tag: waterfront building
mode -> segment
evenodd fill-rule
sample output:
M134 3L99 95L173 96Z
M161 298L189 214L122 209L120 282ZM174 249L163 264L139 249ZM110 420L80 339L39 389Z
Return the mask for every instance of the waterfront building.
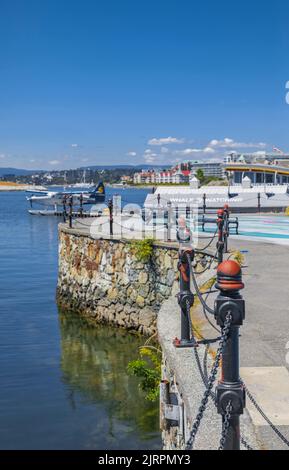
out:
M143 171L134 174L133 178L133 182L136 184L151 184L156 182L156 175L155 171L151 170L145 171L146 170L141 170Z
M121 178L121 183L125 184L127 183L131 183L133 180L133 178L129 175L123 175Z
M203 173L205 177L209 177L224 178L225 174L224 173L224 165L220 162L210 162L197 161L193 162L189 162L189 166L192 171L195 175L198 170L202 170Z
M163 201L164 208L168 207L166 202L170 201L173 207L184 209L189 206L199 207L202 211L204 206L209 209L217 209L228 203L230 210L237 212L258 212L284 211L289 205L289 188L287 184L278 184L274 185L265 183L261 185L253 184L248 176L244 176L240 184L220 186L200 186L198 179L194 176L190 176L190 185L184 186L159 186L153 194L148 194L145 201L144 207L148 209L157 209Z
M248 177L253 185L272 184L276 185L289 183L289 154L275 154L263 153L243 154L232 152L225 157L224 162L224 170L231 184L240 184L245 177Z
M167 184L165 183L181 184L188 183L189 181L190 171L188 170L182 170L179 168L174 168L172 169L167 171L167 170L157 173L156 178L156 183Z

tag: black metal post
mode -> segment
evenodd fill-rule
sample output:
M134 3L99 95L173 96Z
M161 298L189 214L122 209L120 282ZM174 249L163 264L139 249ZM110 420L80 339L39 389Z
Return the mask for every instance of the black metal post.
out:
M193 347L196 343L194 338L191 334L190 308L194 302L194 296L191 291L190 282L190 262L192 262L194 258L194 251L191 249L180 249L179 256L178 269L180 273L180 291L178 295L178 302L181 309L181 339L175 338L174 343L175 347L181 348L186 347Z
M261 210L261 204L260 200L261 196L259 191L257 195L258 201L258 212L262 211Z
M228 204L225 204L224 207L224 231L223 229L224 237L224 252L227 253L228 253L228 246L229 228L229 208Z
M109 213L109 220L110 232L110 236L114 235L113 234L113 203L112 199L109 199L108 203Z
M153 238L156 238L156 227L157 223L156 222L157 214L156 209L153 208L152 218L153 226Z
M245 405L245 391L239 375L239 327L242 325L245 318L245 307L244 300L238 291L244 287L240 265L236 262L228 259L219 265L217 271L217 279L216 288L221 291L215 302L215 317L218 325L223 328L229 315L231 319L229 329L227 341L224 348L222 356L222 369L221 380L216 388L216 400L218 413L222 415L223 431L224 442L223 447L224 450L240 450L240 416L243 412ZM229 416L227 415L229 405L231 405Z
M167 204L167 241L171 241L171 233L172 215L172 205L171 201L168 201Z
M79 198L80 202L80 217L83 218L83 194L81 193Z
M219 209L217 212L218 218L217 217L218 235L217 247L218 253L218 264L222 263L223 259L224 243L224 236L223 232L224 224L224 213L223 209Z
M70 196L69 199L69 204L68 202L69 208L69 228L72 228L72 224L73 210L73 196Z
M176 224L176 228L178 228L179 214L179 209L177 204L175 207L175 216Z
M66 222L67 211L66 208L66 202L67 198L65 194L63 197L63 221Z
M206 211L206 195L204 192L203 197L203 212L205 215Z
M205 215L202 215L202 230L204 233L205 229Z

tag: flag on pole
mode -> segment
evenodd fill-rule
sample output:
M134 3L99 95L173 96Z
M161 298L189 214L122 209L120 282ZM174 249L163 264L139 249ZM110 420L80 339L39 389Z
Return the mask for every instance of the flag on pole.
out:
M273 151L276 151L277 153L284 154L284 152L278 148L277 147L273 147Z

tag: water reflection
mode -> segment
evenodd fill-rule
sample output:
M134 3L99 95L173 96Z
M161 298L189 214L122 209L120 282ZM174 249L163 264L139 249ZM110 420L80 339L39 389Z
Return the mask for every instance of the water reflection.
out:
M67 398L72 409L76 409L80 394L82 403L89 402L102 409L102 419L95 424L98 429L93 447L102 448L105 432L106 448L160 448L158 405L146 402L143 395L138 388L137 380L126 373L126 368L129 361L136 357L137 349L142 343L142 339L122 331L105 326L92 327L76 315L69 313L60 312L61 350L61 367L63 381L69 386Z

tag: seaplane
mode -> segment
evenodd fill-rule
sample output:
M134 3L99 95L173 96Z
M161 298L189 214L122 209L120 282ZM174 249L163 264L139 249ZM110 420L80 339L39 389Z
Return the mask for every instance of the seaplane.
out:
M31 208L28 213L35 215L37 214L44 215L44 211L36 211L32 210L34 204L38 204L46 206L53 207L56 214L60 207L63 212L65 206L67 206L72 201L73 207L77 206L86 205L95 205L103 203L105 200L105 189L104 185L101 181L97 186L90 190L86 191L68 191L66 190L60 191L37 190L39 191L30 190L25 192L32 194L26 197L30 204ZM48 212L54 212L52 211L46 211L48 215Z

